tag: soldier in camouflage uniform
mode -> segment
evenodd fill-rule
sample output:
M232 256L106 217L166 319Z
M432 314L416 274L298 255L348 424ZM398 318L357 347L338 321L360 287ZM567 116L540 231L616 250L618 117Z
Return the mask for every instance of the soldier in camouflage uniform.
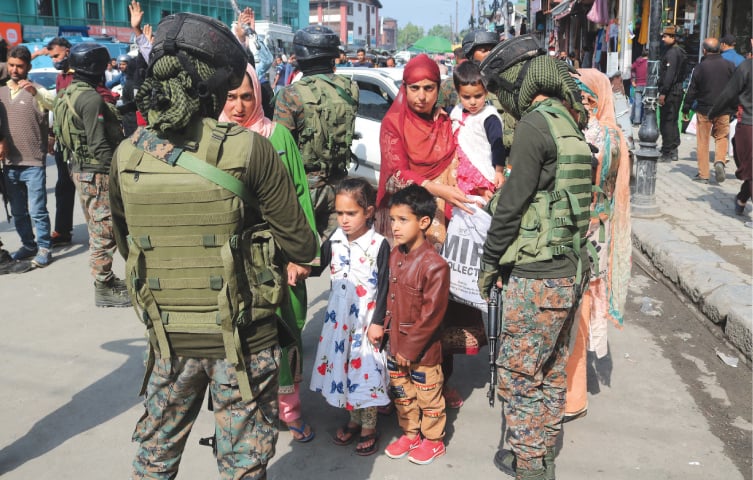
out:
M510 176L498 193L496 209L484 248L478 282L480 293L486 299L500 276L506 279L498 353L499 393L504 400L504 411L512 451L502 450L494 457L497 467L520 480L554 480L555 447L563 418L566 386L565 376L570 328L580 295L578 274L588 271L588 254L576 249L587 230L590 198L591 154L580 129L587 123L587 114L581 103L579 90L567 72L566 64L547 57L531 35L506 41L505 48L497 49L481 64L482 74L505 108L519 119L516 130L519 135L509 154ZM541 223L534 225L532 212L543 212ZM565 220L564 227L554 220ZM581 208L572 207L575 200Z
M351 157L350 151L359 96L357 84L346 77L334 73L335 60L340 54L340 41L336 34L326 27L311 26L297 32L294 38L294 47L299 69L304 73L302 79L286 87L277 94L273 120L288 128L298 144L309 180L309 187L315 212L317 230L323 241L333 233L337 226L337 218L334 211L335 185L346 176ZM314 116L319 117L312 122Z
M101 80L110 58L108 50L99 44L88 42L74 45L70 50L69 63L74 72L72 84L60 93L55 105L55 129L58 139L72 154L72 177L77 188L87 221L89 235L90 265L95 281L95 305L99 307L128 307L130 303L124 282L116 277L112 271L112 261L116 246L112 228L109 193L109 173L113 152L123 137L119 118L95 89Z
M149 332L148 382L143 387L145 410L134 431L133 440L140 443L133 465L132 479L175 479L183 451L208 389L215 417L215 445L219 479L266 479L266 466L274 455L278 433L275 423L278 416L278 366L282 361L275 301L270 301L264 310L257 308L266 294L281 292L282 259L300 264L312 261L318 250L317 240L300 207L292 181L272 144L265 138L235 124L216 121L230 91L240 87L248 60L243 48L227 27L211 18L195 14L181 13L164 17L157 28L147 75L135 98L140 111L148 118L149 128L141 128L119 146L113 157L110 188L117 247L126 260L128 285ZM262 272L249 265L249 259L264 260L260 250L242 250L248 235L265 227L280 252ZM275 283L271 288L258 293L250 277L259 278L263 272L268 278L262 286ZM178 161L187 157L200 166L197 171ZM201 87L206 93L200 97L193 94ZM267 242L262 248L274 250Z

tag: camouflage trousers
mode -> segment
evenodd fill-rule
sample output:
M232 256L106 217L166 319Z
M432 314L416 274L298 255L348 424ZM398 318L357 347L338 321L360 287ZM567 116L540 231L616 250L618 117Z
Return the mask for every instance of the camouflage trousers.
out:
M322 242L329 238L338 226L337 221L337 215L335 211L335 204L336 188L339 182L347 176L340 176L320 177L318 173L308 174L309 188L314 212L316 227Z
M81 172L73 172L72 177L77 189L87 222L89 237L90 263L91 271L96 280L103 283L108 283L114 276L112 269L113 256L116 248L116 244L113 233L112 221L109 196L109 175L103 173Z
M426 438L434 441L442 439L445 433L446 417L445 402L442 392L444 380L441 365L400 367L393 358L388 358L387 362L390 384L390 391L396 408L399 424L404 433L412 435L420 433Z
M278 416L277 395L277 375L280 358L279 345L246 356L246 364L254 399L247 403L241 399L234 367L224 359L176 357L157 360L149 379L145 401L145 411L135 429L132 440L140 443L133 465L132 480L151 479L173 479L177 474L180 460L191 429L203 405L204 393L209 386L215 420L216 459L221 480L258 480L266 478L266 466L274 455L278 432L274 422Z
M565 367L567 362L569 338L572 321L571 311L575 298L575 277L548 279L530 279L511 276L504 296L503 310L504 326L500 335L497 362L499 378L499 394L504 400L503 410L509 433L509 443L516 457L519 469L535 470L543 468L542 460L547 448L555 446L564 414L566 387Z

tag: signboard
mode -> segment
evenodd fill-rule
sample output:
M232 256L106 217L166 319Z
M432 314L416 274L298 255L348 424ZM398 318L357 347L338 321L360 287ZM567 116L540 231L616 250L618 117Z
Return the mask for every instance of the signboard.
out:
M14 46L22 42L22 33L21 24L18 23L0 22L0 34L2 38L6 40L9 46Z

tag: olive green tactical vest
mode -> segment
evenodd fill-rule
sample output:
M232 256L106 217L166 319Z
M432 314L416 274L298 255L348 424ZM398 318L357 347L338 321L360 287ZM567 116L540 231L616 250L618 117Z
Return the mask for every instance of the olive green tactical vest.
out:
M252 398L245 370L238 328L274 314L283 297L282 262L271 232L262 220L257 199L247 192L243 183L251 156L252 142L246 130L234 124L225 124L204 118L203 130L195 152L183 151L149 130L140 127L119 149L117 167L128 230L129 253L126 266L126 278L129 292L141 311L142 319L157 340L156 348L163 358L170 356L169 333L222 334L227 359L236 366L243 398ZM184 160L194 161L184 167ZM254 221L246 223L246 215Z
M339 75L330 76L319 74L305 77L292 85L303 101L304 119L303 130L299 133L298 144L302 159L307 171L322 170L326 175L347 171L350 165L351 153L350 149L353 138L359 95L358 85L346 77Z
M580 256L581 241L585 238L590 220L590 205L593 191L592 180L592 155L584 136L562 104L553 100L547 100L534 109L542 114L546 120L557 148L557 164L554 191L538 191L522 218L518 236L499 261L500 265L519 265L549 260L553 257L573 251ZM499 195L495 195L489 205L490 211L494 213ZM581 268L578 263L579 278Z
M101 165L102 163L89 148L83 120L73 107L82 93L89 90L97 91L85 82L74 80L70 85L58 93L53 109L53 115L54 121L53 130L58 140L73 156L73 160L78 164ZM121 117L115 106L105 101L107 108L105 115L104 123L108 140L112 140L115 146L123 137Z

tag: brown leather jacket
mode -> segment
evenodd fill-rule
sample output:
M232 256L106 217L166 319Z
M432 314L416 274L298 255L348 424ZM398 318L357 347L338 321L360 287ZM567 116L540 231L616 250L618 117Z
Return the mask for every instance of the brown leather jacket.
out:
M449 298L449 265L435 250L429 242L425 242L413 252L405 253L398 246L392 250L389 263L390 269L389 289L385 324L390 333L390 354L394 357L397 353L414 363L427 366L440 364L442 360L442 353L440 337L442 322L446 312Z

